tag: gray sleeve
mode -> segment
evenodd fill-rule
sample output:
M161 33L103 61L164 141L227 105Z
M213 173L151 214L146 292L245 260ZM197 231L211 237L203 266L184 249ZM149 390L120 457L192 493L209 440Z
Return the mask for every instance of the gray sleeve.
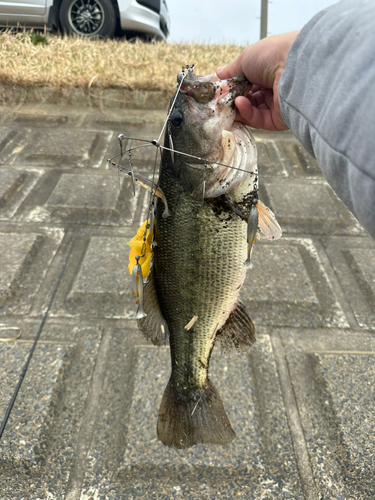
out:
M329 184L367 230L375 239L375 0L344 0L316 15L300 32L289 53L285 69L278 85L280 106L283 119L303 146L316 158Z

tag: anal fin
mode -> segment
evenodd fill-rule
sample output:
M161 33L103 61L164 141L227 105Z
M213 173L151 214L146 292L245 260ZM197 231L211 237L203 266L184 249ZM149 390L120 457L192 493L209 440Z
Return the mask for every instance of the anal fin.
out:
M239 301L235 309L232 311L223 327L216 333L216 340L220 342L221 351L226 354L235 351L233 350L242 351L247 350L256 341L254 325L243 303Z
M144 286L143 296L144 312L148 315L138 321L138 326L144 335L154 343L152 344L159 346L164 345L168 342L169 334L168 325L161 312L155 286L154 269L152 269L148 277L148 281Z

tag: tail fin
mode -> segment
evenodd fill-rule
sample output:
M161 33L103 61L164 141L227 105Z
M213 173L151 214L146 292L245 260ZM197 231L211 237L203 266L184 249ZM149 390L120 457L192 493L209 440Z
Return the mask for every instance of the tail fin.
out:
M212 383L208 379L205 387L188 396L177 392L170 379L165 390L159 411L157 427L158 438L165 446L183 449L191 447L197 443L227 445L234 439L236 434L232 428L219 395Z

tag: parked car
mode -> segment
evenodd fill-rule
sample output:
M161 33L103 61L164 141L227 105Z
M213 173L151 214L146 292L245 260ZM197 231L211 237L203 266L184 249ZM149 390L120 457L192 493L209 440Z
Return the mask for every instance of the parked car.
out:
M169 17L166 0L0 0L0 26L6 27L19 26L35 28L41 28L45 26L51 30L61 30L69 34L75 34L85 37L111 37L119 27L121 30L141 33L148 37L159 39L166 39L169 31Z

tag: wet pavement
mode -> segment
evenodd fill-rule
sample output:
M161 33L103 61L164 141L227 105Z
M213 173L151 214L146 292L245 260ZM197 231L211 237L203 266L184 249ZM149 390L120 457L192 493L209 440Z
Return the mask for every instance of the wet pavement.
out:
M375 498L375 244L327 185L316 163L289 133L254 132L259 150L260 199L275 212L285 234L277 243L261 239L253 251L254 268L249 271L241 294L258 330L258 340L249 356L222 357L218 348L213 356L211 374L238 437L227 448L198 446L184 451L164 448L156 438L157 411L170 371L168 348L154 348L137 330L127 268L127 242L145 217L145 191L137 187L135 198L127 178L105 163L118 152L117 137L120 133L151 140L158 137L166 113L162 111L30 104L0 109L0 339L11 339L0 343L0 416L2 420L34 339L46 317L41 335L0 444L0 499L114 500L119 499L257 499L354 500ZM155 150L145 148L132 155L135 171L150 176Z

